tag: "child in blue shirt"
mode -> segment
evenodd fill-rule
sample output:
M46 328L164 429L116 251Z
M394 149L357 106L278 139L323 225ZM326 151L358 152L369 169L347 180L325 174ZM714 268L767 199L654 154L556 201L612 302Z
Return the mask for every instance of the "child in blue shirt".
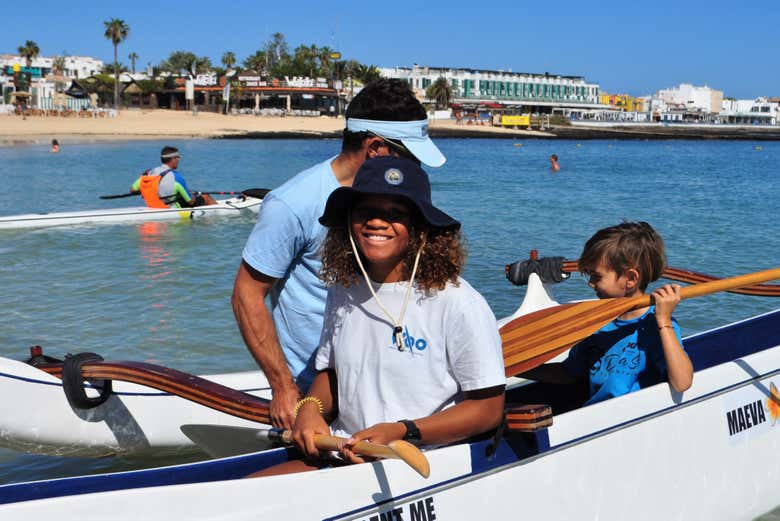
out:
M661 286L652 293L654 305L626 312L571 349L568 357L564 362L544 364L521 375L526 378L554 383L574 383L587 378L589 389L587 405L632 392L667 379L676 392L683 392L692 385L693 367L683 347L678 324L671 314L680 300L680 286L675 284ZM662 239L647 222L625 222L601 230L588 240L579 259L579 270L589 277L589 285L600 298L632 297L644 294L649 283L659 278L666 264L665 248Z

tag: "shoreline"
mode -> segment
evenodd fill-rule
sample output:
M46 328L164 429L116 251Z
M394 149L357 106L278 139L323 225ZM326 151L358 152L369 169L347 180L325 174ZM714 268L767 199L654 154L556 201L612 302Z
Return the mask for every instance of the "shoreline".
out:
M17 146L35 144L47 144L56 137L63 144L176 139L340 139L344 125L344 117L267 117L247 115L225 115L201 112L194 117L191 112L162 110L125 110L114 118L79 118L29 117L24 120L18 116L0 115L0 146ZM452 120L431 121L429 132L433 138L460 138L580 140L735 140L780 141L780 127L765 127L673 124L669 125L643 124L576 123L572 125L553 127L545 131L521 130L487 126L458 125Z

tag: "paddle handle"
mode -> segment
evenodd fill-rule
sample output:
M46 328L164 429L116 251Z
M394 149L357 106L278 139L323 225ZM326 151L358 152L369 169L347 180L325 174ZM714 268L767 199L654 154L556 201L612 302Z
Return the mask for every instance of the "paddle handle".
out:
M115 199L128 197L140 195L140 192L131 192L123 194L107 195L102 195L98 197L101 199Z
M722 291L727 291L776 279L780 279L780 268L774 268L766 270L702 283L694 284L681 288L680 292L682 300L703 296ZM631 303L633 309L649 306L653 303L652 294L647 294L632 298Z
M387 459L400 459L400 456L388 446L361 441L352 446L352 451L357 454ZM318 449L328 451L338 451L341 445L346 439L346 438L320 434L315 436L315 443ZM290 430L286 430L280 433L281 440L286 444L293 444L292 433Z
M717 292L729 290L773 280L780 279L780 268L774 268L766 270L742 275L688 286L681 289L681 298L686 299L706 295Z
M386 459L400 459L426 479L430 474L430 466L426 457L419 448L408 442L401 440L393 440L387 446L364 441L359 441L351 447L352 452L359 455ZM314 437L315 444L319 450L337 451L347 438L319 434ZM288 430L280 432L276 429L269 429L269 437L277 438L287 444L293 444L292 432Z

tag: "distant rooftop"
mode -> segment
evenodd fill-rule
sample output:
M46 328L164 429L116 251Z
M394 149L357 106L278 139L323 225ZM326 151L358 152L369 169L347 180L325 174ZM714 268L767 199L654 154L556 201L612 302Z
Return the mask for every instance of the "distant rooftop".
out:
M426 69L436 71L459 71L480 74L505 74L523 76L539 77L544 78L558 78L576 80L585 80L584 76L572 75L552 74L548 72L542 73L520 72L515 72L510 69L504 70L499 70L483 69L463 67L450 67L428 66L421 66L416 64L411 67L403 66L397 66L392 68L407 70L411 71L416 69L419 70Z

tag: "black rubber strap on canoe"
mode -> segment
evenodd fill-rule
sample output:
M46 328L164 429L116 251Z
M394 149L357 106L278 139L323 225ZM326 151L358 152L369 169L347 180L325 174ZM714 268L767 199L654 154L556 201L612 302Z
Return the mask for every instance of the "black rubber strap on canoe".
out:
M528 259L510 264L506 275L508 280L516 285L526 285L529 277L531 273L536 273L541 279L543 283L558 283L569 277L569 274L563 272L563 267L564 257L545 257L534 260Z
M70 405L75 408L86 409L91 409L105 402L109 397L112 391L112 384L111 380L98 380L92 383L95 388L99 389L100 394L96 397L88 397L84 388L84 380L81 374L81 368L84 364L104 360L101 356L94 353L80 353L74 355L68 354L65 358L62 373L63 390Z

